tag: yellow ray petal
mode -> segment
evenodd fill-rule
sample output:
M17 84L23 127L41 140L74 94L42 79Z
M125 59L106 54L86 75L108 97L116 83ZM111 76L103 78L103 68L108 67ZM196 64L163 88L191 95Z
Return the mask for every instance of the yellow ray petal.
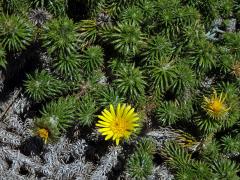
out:
M111 113L106 109L104 109L102 113L103 115L104 116L109 119L113 119L113 117Z
M113 132L111 130L110 132L105 138L105 140L109 140L113 135Z
M101 115L98 115L98 118L102 120L107 122L111 122L113 120L106 117Z
M125 118L131 108L131 106L129 104L124 110L124 112L122 116L122 118Z
M123 113L126 106L126 104L123 104L120 108L118 116L120 118L122 118Z
M127 131L124 133L124 137L127 139L128 139L131 133Z
M110 111L113 118L115 118L116 117L114 108L112 104L110 106Z
M119 138L117 138L116 141L116 145L119 145Z
M137 121L141 118L137 117L136 117L129 119L133 122Z
M117 108L116 112L118 119L119 117L121 106L120 102L117 106Z
M110 130L111 131L106 131L101 134L104 136L110 134L114 135L112 134L114 133Z
M127 113L126 118L127 119L128 119L132 116L134 115L134 110L136 109L133 108Z
M137 124L134 124L131 126L135 127L139 127L141 125Z
M110 131L110 128L100 128L102 129L98 129L98 130L100 133L108 131Z
M117 137L117 134L114 134L112 138L114 141Z
M99 124L97 122L96 126L101 128L104 127L102 128L106 128L110 127L105 125Z
M98 123L106 126L110 126L110 123L103 121L98 121Z

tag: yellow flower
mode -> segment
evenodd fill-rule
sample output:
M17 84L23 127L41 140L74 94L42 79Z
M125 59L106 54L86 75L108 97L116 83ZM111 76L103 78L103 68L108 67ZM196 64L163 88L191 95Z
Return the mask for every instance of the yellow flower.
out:
M48 139L49 133L47 129L43 128L40 129L39 127L37 131L38 136L42 138L43 139L45 144L46 144Z
M226 98L226 94L223 98L223 94L222 92L218 98L218 96L216 90L215 91L214 89L213 94L210 98L208 98L204 96L204 101L202 107L207 113L208 115L214 119L220 119L224 117L228 112L230 108L226 106L226 104L224 102Z
M118 104L118 105L115 112L113 105L110 105L110 110L109 112L106 108L102 111L102 115L99 115L98 118L101 119L97 122L96 126L100 128L98 130L102 135L106 136L104 140L108 140L110 139L115 140L117 145L118 145L120 140L123 139L128 139L130 136L136 129L139 125L138 123L139 119L138 114L134 112L134 108L133 108L129 105L124 104L122 105Z

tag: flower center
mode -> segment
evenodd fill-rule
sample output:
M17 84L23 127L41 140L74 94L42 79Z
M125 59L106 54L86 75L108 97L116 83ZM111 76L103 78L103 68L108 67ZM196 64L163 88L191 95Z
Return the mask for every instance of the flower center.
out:
M212 101L212 102L210 106L213 112L218 113L222 111L224 107L224 106L219 100L216 100Z
M124 134L127 130L128 129L126 121L122 119L116 119L111 125L111 130L112 130L114 134L119 134L117 135L123 136Z
M39 137L42 137L40 138L44 139L44 141L46 144L48 137L49 134L47 129L43 128L39 129L38 129L37 133Z

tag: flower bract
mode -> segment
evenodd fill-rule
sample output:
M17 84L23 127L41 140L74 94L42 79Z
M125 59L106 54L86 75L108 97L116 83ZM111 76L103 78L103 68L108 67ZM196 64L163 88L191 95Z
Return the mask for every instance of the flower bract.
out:
M205 110L208 115L214 119L220 119L222 118L226 116L230 108L225 104L226 94L225 96L222 92L218 97L216 90L214 90L212 96L209 98L204 96L204 100L202 108Z
M43 128L39 128L37 131L38 136L42 138L43 139L45 144L47 143L48 137L49 134L47 129Z
M96 125L100 129L98 130L102 135L106 136L104 140L108 140L112 138L113 141L116 141L117 146L118 145L120 140L123 139L128 139L130 136L136 129L139 125L139 118L138 114L134 112L134 107L133 109L130 105L122 104L124 105L118 104L116 109L115 110L112 104L110 106L110 111L106 109L103 110L101 115L98 116L99 120Z

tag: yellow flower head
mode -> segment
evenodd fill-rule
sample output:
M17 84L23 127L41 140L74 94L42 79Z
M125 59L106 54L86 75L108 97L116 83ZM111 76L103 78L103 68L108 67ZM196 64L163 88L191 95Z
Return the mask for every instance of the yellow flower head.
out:
M47 129L43 128L39 128L37 131L38 136L42 138L43 139L45 144L46 144L48 139L49 133Z
M130 135L134 132L139 125L138 120L139 122L139 119L138 114L134 112L134 107L133 109L130 105L122 104L124 105L118 104L118 105L115 112L113 105L110 105L110 112L106 109L103 110L101 115L98 116L99 120L96 125L100 129L98 130L102 135L106 135L105 140L109 140L111 138L116 141L117 146L118 145L120 140L123 139L128 139Z
M218 98L218 96L216 90L214 90L213 95L209 98L204 96L204 100L202 108L206 111L208 115L214 119L220 119L224 117L228 112L230 108L226 106L226 104L224 102L226 98L226 94L223 98L223 94L222 92Z

